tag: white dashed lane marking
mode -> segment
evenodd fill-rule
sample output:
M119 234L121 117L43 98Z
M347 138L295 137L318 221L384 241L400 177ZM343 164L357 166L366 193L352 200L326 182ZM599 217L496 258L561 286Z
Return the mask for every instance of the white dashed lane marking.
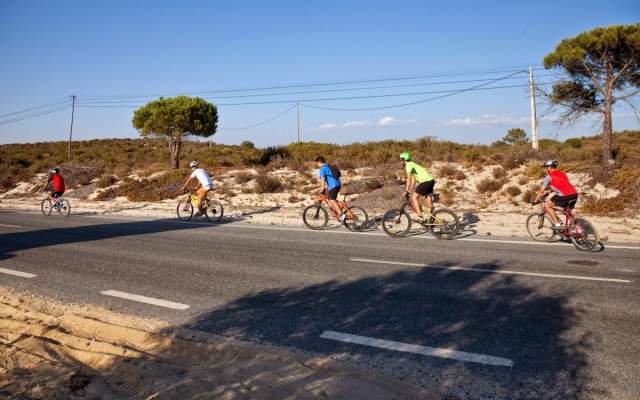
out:
M325 331L320 337L324 339L336 340L342 342L362 345L401 352L411 353L435 357L444 358L495 366L513 367L514 362L510 359L449 349L410 344L399 342L343 333L332 331Z
M625 283L630 283L633 281L622 279L581 276L571 275L528 272L505 270L495 269L472 268L449 266L428 265L426 264L401 262L355 258L351 258L350 261L356 262L406 266L431 268L461 271L502 274L531 276L547 278L568 279L608 282Z
M0 273L25 278L33 278L37 277L37 275L29 273L13 270L12 269L0 268Z
M186 304L174 302L166 300L160 299L139 295L122 292L114 290L109 290L100 292L101 294L105 295L124 299L157 306L178 310L185 310L191 307Z

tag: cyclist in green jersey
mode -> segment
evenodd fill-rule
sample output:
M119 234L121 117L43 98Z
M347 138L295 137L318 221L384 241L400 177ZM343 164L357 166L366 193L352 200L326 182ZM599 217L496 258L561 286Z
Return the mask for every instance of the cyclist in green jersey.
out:
M415 189L411 195L410 200L413 207L422 219L422 208L420 204L419 197L424 195L425 199L425 205L429 213L432 211L433 205L432 199L429 195L433 193L435 181L432 175L423 167L413 161L410 152L401 152L400 157L407 175L406 192L407 197L416 184Z

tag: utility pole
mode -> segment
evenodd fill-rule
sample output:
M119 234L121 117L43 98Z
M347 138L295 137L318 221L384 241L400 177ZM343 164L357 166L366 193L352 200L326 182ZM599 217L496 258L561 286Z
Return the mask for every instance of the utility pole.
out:
M531 112L531 140L532 148L537 151L539 150L538 141L538 136L537 127L538 129L537 121L536 108L535 91L535 87L533 77L532 67L529 65L529 80Z
M68 160L71 160L71 146L72 140L73 124L74 120L75 102L76 96L75 94L71 96L72 100L72 111L71 116L70 131L69 135L68 152Z
M300 119L299 106L299 102L296 103L297 117L297 142L299 145L300 141Z

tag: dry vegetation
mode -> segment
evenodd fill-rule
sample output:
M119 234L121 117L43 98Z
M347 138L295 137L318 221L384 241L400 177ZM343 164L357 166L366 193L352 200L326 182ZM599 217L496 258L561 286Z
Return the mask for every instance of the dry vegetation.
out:
M397 162L397 153L410 150L419 162L429 168L438 181L436 190L442 194L442 202L450 205L472 196L462 192L474 192L481 210L484 196L506 196L512 203L529 201L536 195L530 185L537 186L544 175L541 161L551 158L558 159L565 171L589 173L591 188L598 183L620 191L619 195L611 199L585 195L581 199L585 211L600 214L611 214L630 209L638 211L640 204L640 132L619 132L614 137L616 162L614 169L606 170L600 167L600 137L573 138L565 141L541 140L539 153L533 153L528 145L465 145L426 137L413 141L390 141L359 143L341 146L323 143L304 143L260 149L246 143L240 146L216 145L209 147L207 143L189 142L184 144L181 162L183 166L191 159L197 159L216 176L220 169L233 170L216 188L222 199L230 199L240 194L264 194L286 192L290 203L304 201L304 196L318 190L318 179L311 171L313 158L321 154L341 168L344 184L343 193L359 195L364 201L376 206L397 200L405 177ZM72 189L93 182L98 189L94 200L109 200L121 195L132 201L155 201L174 198L189 173L187 169L168 171L168 144L161 140L137 139L88 140L74 143L74 158L71 163L65 162L66 142L0 145L0 193L13 188L18 182L31 180L37 173L45 173L51 166L60 164L68 187Z

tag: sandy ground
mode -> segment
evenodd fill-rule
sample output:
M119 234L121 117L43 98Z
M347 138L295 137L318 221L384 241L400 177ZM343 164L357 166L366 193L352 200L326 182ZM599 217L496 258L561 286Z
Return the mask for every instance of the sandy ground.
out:
M318 358L277 348L224 339L211 335L169 327L166 322L138 318L84 305L67 305L0 287L0 397L8 399L263 399L441 399L441 394L416 394L404 384L368 371L357 370L341 362L325 358Z
M448 207L455 210L465 228L464 236L499 236L528 238L525 223L527 215L539 209L525 202L523 196L526 191L536 189L542 180L526 177L525 166L505 172L503 189L492 193L478 193L477 184L484 179L491 179L496 165L488 165L478 170L467 169L460 164L437 162L428 167L436 178L436 189L444 200L449 197ZM225 222L237 222L297 226L303 226L301 215L304 207L316 201L318 183L316 177L319 170L308 170L306 176L299 172L283 168L268 173L284 183L284 191L277 193L249 193L254 186L254 179L239 184L234 177L239 173L257 175L256 169L228 170L214 176L216 190L215 197L221 200L225 208ZM350 194L349 200L365 208L373 219L382 215L387 209L400 206L404 188L402 171L389 168L362 168L342 172L343 192ZM67 192L65 196L71 203L72 213L86 215L107 215L129 217L160 218L175 218L177 202L186 196L155 202L130 202L124 196L106 201L93 200L100 190L93 183ZM623 243L636 243L640 241L633 233L640 229L640 215L614 217L588 216L589 220L595 225L603 241ZM22 182L13 189L0 195L0 209L8 209L39 212L43 193L38 190L42 187L44 175L38 175L30 182ZM569 173L570 179L581 193L581 197L610 198L617 195L618 191L600 185L590 186L590 176L582 173ZM462 171L463 179L442 176L444 167ZM371 180L385 181L381 188L369 188L366 183ZM516 187L521 193L514 196L507 193L507 187ZM131 174L129 178L136 178L137 174ZM576 213L580 214L580 201ZM150 177L163 174L159 172Z

